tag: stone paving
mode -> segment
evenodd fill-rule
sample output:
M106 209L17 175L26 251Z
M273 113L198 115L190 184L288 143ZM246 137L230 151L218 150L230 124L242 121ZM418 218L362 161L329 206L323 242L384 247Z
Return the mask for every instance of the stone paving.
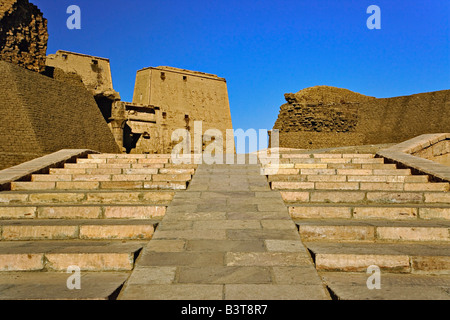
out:
M137 261L136 267L118 298L124 300L136 299L149 300L280 300L331 299L316 270L310 254L302 243L296 226L290 217L279 192L270 190L266 177L260 174L260 165L245 165L200 165L187 191L177 193L152 239L144 249Z

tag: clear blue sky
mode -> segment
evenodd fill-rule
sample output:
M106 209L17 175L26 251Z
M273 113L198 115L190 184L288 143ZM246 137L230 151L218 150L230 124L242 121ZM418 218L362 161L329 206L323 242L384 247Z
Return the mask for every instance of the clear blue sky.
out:
M278 115L280 105L284 103L284 93L297 91L314 85L327 85L345 88L364 94L379 97L387 97L450 89L450 0L200 0L131 0L127 1L65 0L30 0L42 10L49 21L49 54L61 49L110 58L114 85L125 101L131 101L136 71L144 67L165 65L216 74L227 79L234 128L271 129ZM73 4L80 6L82 15L82 30L66 29L67 7ZM370 30L366 27L367 9L373 3L381 8L382 30Z

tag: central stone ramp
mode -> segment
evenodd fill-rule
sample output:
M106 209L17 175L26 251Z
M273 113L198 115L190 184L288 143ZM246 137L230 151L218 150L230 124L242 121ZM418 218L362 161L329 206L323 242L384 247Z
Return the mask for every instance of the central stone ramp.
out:
M187 191L177 193L168 208L165 216L148 245L144 249L136 263L136 267L118 298L125 300L280 300L331 299L316 270L311 257L302 243L297 229L290 217L279 192L270 190L267 179L260 174L260 165L200 165Z

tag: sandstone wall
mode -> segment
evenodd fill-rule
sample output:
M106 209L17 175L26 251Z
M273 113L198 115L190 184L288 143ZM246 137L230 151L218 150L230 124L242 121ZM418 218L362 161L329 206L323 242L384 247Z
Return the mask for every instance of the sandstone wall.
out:
M124 151L128 153L140 154L144 153L155 154L161 154L170 153L169 139L167 136L167 125L165 121L162 117L162 113L160 108L155 106L146 106L120 101L118 101L113 104L111 121L109 125L119 146L123 147Z
M120 94L113 89L113 84L109 59L71 52L60 50L54 54L48 55L46 62L48 72L61 70L66 73L66 77L60 74L56 74L62 80L66 82L72 80L67 75L75 75L79 77L86 88L92 93L103 116L105 122L109 123L112 110L112 104L116 101L120 100Z
M10 62L36 72L43 72L45 69L45 63L48 37L47 28L47 20L43 18L43 14L37 7L25 0L1 0L0 5L0 60Z
M148 105L152 105L160 107L166 124L169 140L174 130L182 128L186 128L191 131L191 136L193 139L194 121L202 121L202 133L210 129L217 129L221 131L224 142L224 152L226 152L226 129L232 129L232 123L226 80L215 75L192 71L168 67L160 67L156 68L147 68L137 72L133 103ZM229 147L234 151L234 139L230 139L232 146Z
M71 85L18 67L12 64L0 61L0 110L2 117L2 121L0 125L0 170L62 149L90 149L102 152L119 152L118 147L91 94L83 87Z
M60 50L53 54L48 55L46 62L47 66L60 69L67 73L74 73L80 76L87 89L92 92L94 96L101 95L108 97L114 100L120 100L120 95L113 90L113 85L109 58L108 59Z
M296 94L287 94L285 99L289 102L282 106L274 128L280 130L280 147L291 148L319 148L374 144L393 143L401 142L422 134L446 132L450 131L450 117L446 116L450 113L450 90L418 94L409 96L381 99L365 96L343 89L327 87L316 87L303 90Z

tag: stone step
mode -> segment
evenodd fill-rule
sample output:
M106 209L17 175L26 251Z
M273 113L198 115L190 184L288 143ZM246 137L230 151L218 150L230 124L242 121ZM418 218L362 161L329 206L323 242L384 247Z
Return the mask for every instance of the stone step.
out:
M290 215L294 220L299 219L344 219L367 220L418 220L437 220L450 221L450 204L438 206L434 205L397 205L393 204L389 205L373 205L347 204L342 204L299 205L289 205L288 208Z
M380 182L280 182L276 181L270 183L273 190L334 190L338 191L347 190L376 191L417 191L421 192L432 191L437 191L448 192L450 188L450 183L392 183L388 182L384 183Z
M332 169L375 169L390 170L394 170L398 169L396 165L394 164L327 164L327 168Z
M380 176L368 175L364 176L352 175L349 176L345 175L271 175L267 177L269 182L368 182L391 183L425 183L429 182L429 176L427 175L396 176L392 176L384 175Z
M281 191L281 193L283 200L289 203L349 203L372 204L428 204L437 203L446 204L450 203L450 193L446 192L442 192L392 191L333 191L304 190L300 191Z
M350 166L355 165L355 166L368 165L386 165L383 159L379 158L373 159L366 159L362 158L356 159L316 159L312 158L304 159L292 159L275 158L271 159L266 159L260 160L262 165L267 166L265 165L278 164L282 164L308 165L306 164L315 165L321 165L325 164L330 165L346 165Z
M105 153L101 154L90 154L88 155L88 159L171 159L172 155L170 154L110 154Z
M159 169L159 173L161 174L176 175L191 175L191 176L195 174L195 169L187 169L172 167L174 168L163 168Z
M411 176L411 169L334 169L320 168L300 169L290 168L284 169L280 168L280 169L274 168L276 169L262 169L262 174L267 176L274 175L330 175L361 176L368 176L372 175L377 176Z
M364 158L368 159L375 158L375 154L341 154L321 153L305 154L285 153L281 153L281 158L298 159L303 159L314 158L318 159L322 158L329 159L338 159L342 158L347 159L360 158Z
M87 158L89 159L77 159L77 164L164 164L169 163L170 159L156 158L151 159L143 158L145 159L133 158L107 158L93 159Z
M265 161L261 163L268 163L273 162L278 160L278 163L287 164L385 164L384 159L380 158L322 158L280 158L276 159L270 159L270 161Z
M320 275L335 300L450 300L450 293L448 289L450 286L450 276L446 275L441 275L437 277L436 275L414 274L400 274L384 272L380 274L380 287L369 290L367 284L370 274L362 273L340 272L321 272Z
M85 272L81 272L80 289L71 290L67 287L67 283L71 274L64 272L4 272L0 273L0 286L2 289L0 292L0 300L115 300L124 284L130 276L130 272Z
M87 182L94 181L98 182L109 181L158 181L156 182L165 181L188 181L192 179L192 174L171 174L145 173L146 169L127 169L124 173L116 174L97 174L93 175L89 174L68 174L60 175L54 174L44 175L46 174L38 175L32 175L31 182Z
M100 189L109 190L131 190L142 189L165 190L185 190L187 187L187 181L109 181L59 181L55 182L11 182L11 191L28 191L51 190L102 190Z
M89 169L94 170L117 169L144 169L142 168L151 169L158 169L163 168L166 166L163 164L107 164L85 163L80 163L72 164L74 163L64 164L64 169L75 169L79 170L82 169L88 170Z
M336 243L304 242L311 253L317 270L322 271L361 272L366 272L370 266L378 266L382 272L400 273L429 274L450 274L450 250L448 250L448 244L442 244L380 243Z
M98 169L99 168L91 169L86 168L70 169L50 169L50 177L51 176L62 176L62 179L67 179L69 175L133 175L139 174L152 175L160 174L179 175L192 175L195 173L195 169L165 168L126 168ZM45 177L49 175L33 175L34 179L33 181L46 181Z
M66 203L62 206L0 206L0 221L5 220L30 219L116 219L133 219L137 220L148 219L162 219L166 212L167 206L146 205L130 206L120 206L116 205L106 206L94 206L72 205Z
M59 190L54 191L22 192L11 191L7 192L0 192L0 205L26 205L30 204L35 205L52 203L59 204L63 203L80 204L147 204L168 205L175 195L174 191L161 190L147 191L98 191L94 190L90 191L72 191L68 192Z
M81 271L132 271L135 261L139 253L146 243L141 241L98 241L76 240L63 241L57 240L53 241L0 241L0 272L35 271L51 271L66 272L70 266L75 266L79 267Z
M0 241L20 241L53 240L72 240L76 239L83 240L149 240L152 238L157 222L156 220L111 220L101 219L79 220L67 220L63 219L55 220L37 219L35 220L16 220L0 221Z
M100 163L101 164L93 163L66 163L64 166L65 169L76 169L78 170L83 169L88 170L103 169L101 170L108 169L164 169L162 168L169 169L197 169L198 165L192 164L162 164L154 163L156 164L148 163L140 163L126 164L128 163L123 164L119 163L120 164L114 164L108 163L110 164Z
M313 164L303 163L299 164L287 163L281 163L277 164L265 164L261 166L265 169L272 169L270 170L277 169L375 169L396 170L397 166L394 164L352 164L354 163L348 164L335 164L319 163Z
M295 220L302 240L308 242L316 241L363 242L397 242L408 241L413 242L417 241L422 242L446 242L450 241L450 221L428 221L424 220L406 221L390 221L386 220L382 221L347 219L304 219L302 220Z

